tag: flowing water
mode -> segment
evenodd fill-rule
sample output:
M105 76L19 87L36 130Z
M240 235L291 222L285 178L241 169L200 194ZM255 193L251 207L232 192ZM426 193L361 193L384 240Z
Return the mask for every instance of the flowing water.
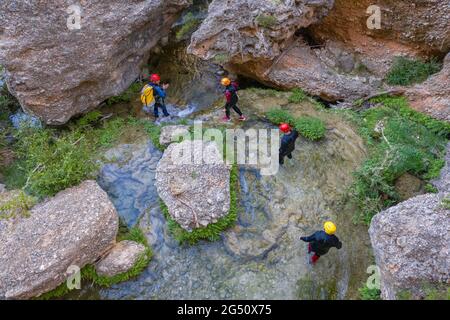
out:
M353 298L365 277L365 270L370 264L370 247L366 229L351 224L351 212L342 212L341 198L351 181L352 172L359 166L365 155L365 150L361 140L351 127L338 117L304 105L300 112L296 109L291 112L312 114L326 119L328 129L326 137L322 142L310 142L302 138L298 141L293 160L286 160L286 164L275 176L263 176L253 167L240 167L240 202L237 226L223 233L221 240L213 243L203 242L194 246L181 246L171 237L159 205L158 196L154 184L155 170L162 153L145 138L134 143L121 145L109 151L105 156L112 162L105 165L101 171L98 181L111 198L123 220L130 226L138 225L143 229L154 252L154 257L145 271L137 278L108 289L99 289L88 285L74 298L139 299L334 299ZM321 228L322 222L329 219L335 220L339 228L337 233L343 243L342 250L333 249L314 266L309 265L306 244L299 240L300 236L307 235ZM252 120L244 123L230 123L229 127L258 128L274 127L261 119L260 112L270 101L282 105L286 103L286 95L271 97L245 91L241 94L242 106ZM194 114L190 119L202 119L208 126L217 126L222 113L220 108L200 115Z

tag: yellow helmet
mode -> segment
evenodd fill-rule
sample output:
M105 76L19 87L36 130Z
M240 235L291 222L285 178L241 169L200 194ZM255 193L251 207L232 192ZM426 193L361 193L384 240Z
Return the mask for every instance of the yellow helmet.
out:
M328 221L324 223L324 228L325 232L329 235L333 235L336 231L336 226L333 222L329 221Z
M224 86L229 86L231 84L231 80L228 78L224 78L221 80L221 84Z

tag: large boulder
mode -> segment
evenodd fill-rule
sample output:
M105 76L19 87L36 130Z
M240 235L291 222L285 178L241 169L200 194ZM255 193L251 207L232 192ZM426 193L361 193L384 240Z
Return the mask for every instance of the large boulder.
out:
M187 140L180 143L172 143L166 150L157 167L156 174L156 186L159 195L166 205L172 218L186 230L190 231L196 228L205 227L209 224L217 222L220 218L228 214L230 207L230 166L225 164L215 143L198 140Z
M63 124L73 116L87 111L95 107L108 98L122 92L139 76L142 66L147 62L151 50L163 36L167 35L178 14L191 3L191 0L166 0L132 1L112 0L107 2L98 0L80 1L81 15L80 29L70 30L67 26L75 12L68 12L70 3L58 0L40 1L27 1L2 0L0 4L0 64L6 68L6 81L9 89L18 99L25 110L38 116L48 124Z
M245 1L233 0L224 5L221 0L214 0L210 5L208 16L193 36L188 51L204 59L214 59L221 62L229 71L256 79L271 86L288 89L299 87L328 101L351 100L372 95L379 90L395 56L403 55L415 57L421 56L442 55L449 51L450 45L448 34L449 22L448 18L449 8L446 0L427 0L417 4L405 0L399 1L384 0L377 3L381 10L381 29L368 29L367 22L369 15L366 10L375 3L369 0L355 2L349 0L285 1L281 3L277 1L249 0Z
M144 254L146 250L145 246L139 243L133 241L125 240L116 244L106 257L105 257L95 265L96 272L100 276L112 277L116 275L124 273L131 269Z
M54 197L32 208L28 217L0 220L0 299L24 299L34 297L53 289L66 280L68 267L73 265L81 268L87 264L93 263L115 245L118 226L118 215L107 195L94 181L86 181L78 186L61 192Z
M376 262L380 270L382 299L397 299L402 292L407 292L414 298L423 298L426 294L425 289L430 285L448 285L450 281L450 212L442 203L445 194L428 194L415 197L379 213L372 220L369 231L371 241L374 251Z

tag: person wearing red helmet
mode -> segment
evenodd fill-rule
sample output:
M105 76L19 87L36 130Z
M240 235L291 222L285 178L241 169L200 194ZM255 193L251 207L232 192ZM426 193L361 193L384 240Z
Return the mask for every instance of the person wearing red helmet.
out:
M281 123L279 127L280 131L282 131L284 135L283 136L281 140L281 145L279 151L279 164L282 165L284 164L284 157L286 156L290 159L292 159L292 153L295 149L295 142L299 135L297 131L291 128L289 124L285 123Z
M154 109L154 114L155 118L159 118L159 108L161 108L165 117L170 116L168 112L165 104L166 92L169 86L168 84L163 84L161 87L161 79L159 75L157 74L152 74L150 77L150 85L153 87L154 91L155 100Z

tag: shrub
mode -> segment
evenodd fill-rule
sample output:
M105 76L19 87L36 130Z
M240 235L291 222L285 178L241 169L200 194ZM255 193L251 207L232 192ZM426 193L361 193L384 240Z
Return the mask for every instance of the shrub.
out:
M323 121L317 118L311 117L300 117L294 121L294 126L297 131L310 140L315 141L320 139L325 136L326 129L325 125Z
M288 100L289 100L290 103L299 103L305 100L307 97L306 93L301 89L300 88L297 88L293 89L291 94Z
M366 286L368 285L365 285L359 289L360 298L363 300L381 300L381 290L374 288L375 289L370 289Z
M275 108L270 110L265 114L268 120L273 123L277 125L281 124L282 123L287 123L292 125L294 123L295 119L288 111L281 109L277 109Z
M382 98L378 99L379 106L365 111L358 115L361 119L357 122L360 126L360 131L367 140L370 148L369 157L355 173L355 179L350 191L350 199L357 209L354 217L356 221L369 225L373 216L380 211L398 202L399 198L394 188L395 179L407 172L426 180L438 176L445 152L447 124L420 116L409 110L403 98Z
M236 222L237 218L238 196L238 185L239 173L237 165L233 165L230 176L230 210L227 215L219 219L216 223L210 224L207 227L195 229L191 232L189 232L182 228L170 215L167 207L161 199L160 203L162 211L167 221L169 230L176 240L181 244L186 243L190 245L193 245L197 243L201 240L216 241L220 238L220 234L225 230L233 226Z
M57 137L52 129L30 129L19 132L18 137L17 153L22 161L23 167L22 169L27 179L26 183L24 187L34 195L41 197L48 196L52 196L59 191L77 184L91 177L96 168L96 166L91 156L91 147L89 142L81 131L75 130Z
M424 81L431 75L438 72L441 68L441 65L435 60L430 60L429 62L425 62L418 60L412 60L407 58L401 57L395 58L395 60L386 78L387 83L391 85L400 85L405 86L410 85L416 83L420 83Z
M192 12L190 12L185 16L184 23L181 28L177 31L176 36L177 40L181 40L182 39L187 35L191 33L199 26L200 22L200 20L194 16Z

